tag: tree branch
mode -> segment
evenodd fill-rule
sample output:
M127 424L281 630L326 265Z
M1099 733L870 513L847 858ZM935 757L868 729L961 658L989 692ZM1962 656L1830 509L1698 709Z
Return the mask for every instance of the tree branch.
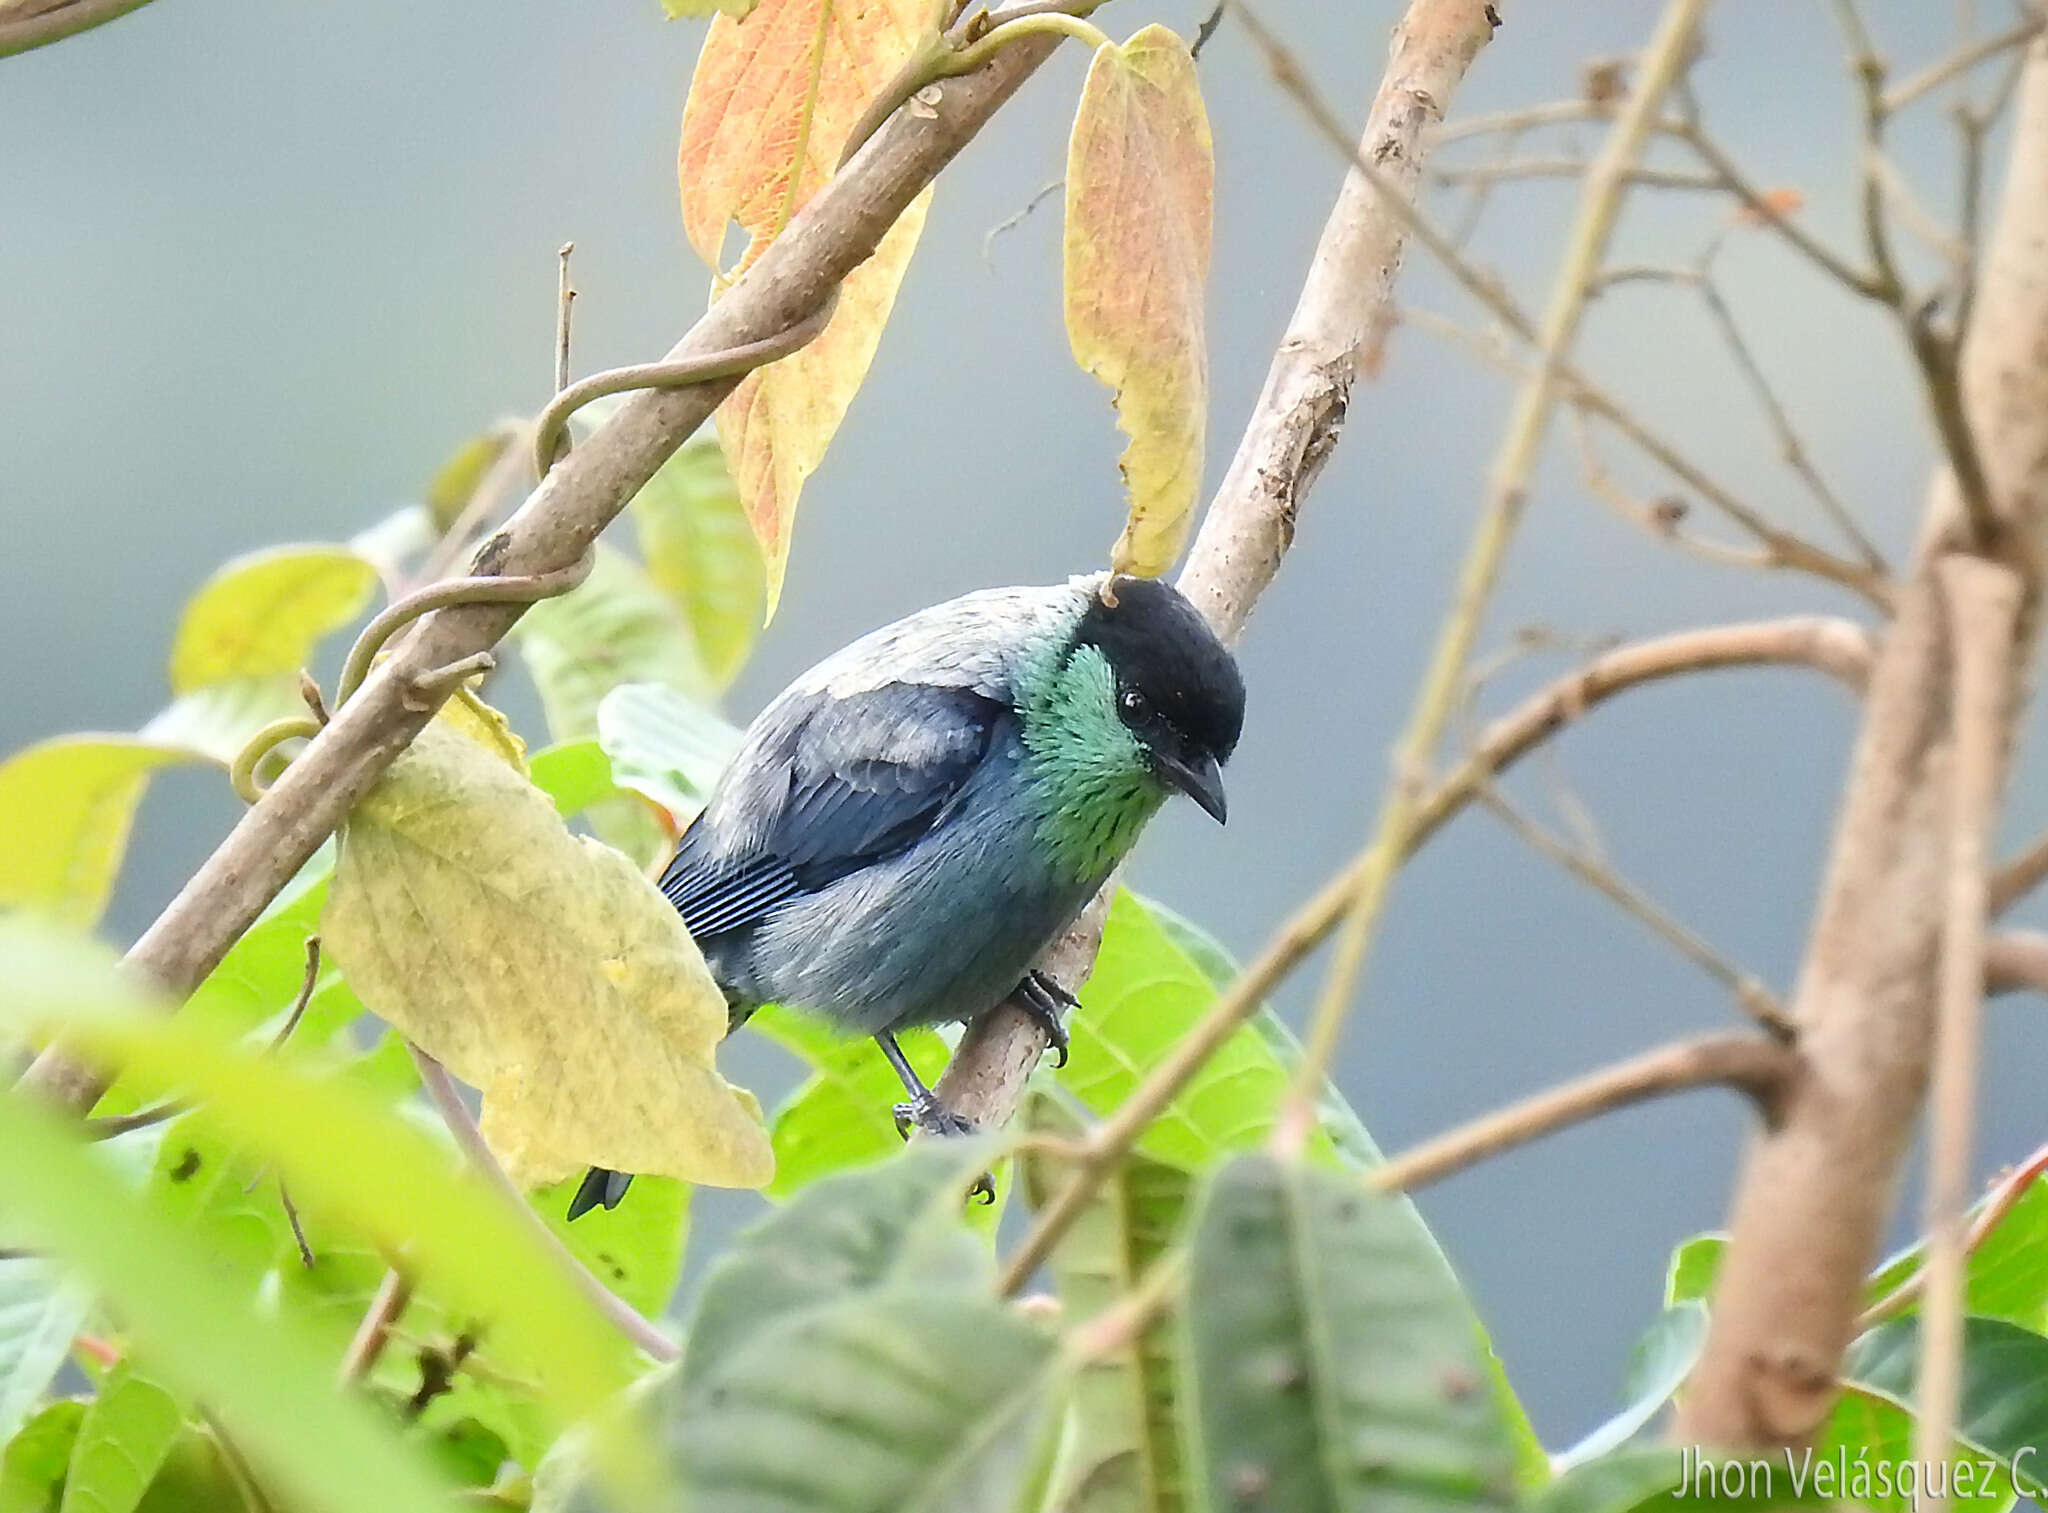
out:
M1606 1112L1673 1092L1711 1085L1725 1085L1743 1092L1754 1102L1767 1125L1774 1121L1779 1100L1798 1072L1797 1053L1774 1041L1751 1034L1709 1036L1664 1047L1589 1074L1483 1116L1392 1157L1371 1172L1368 1181L1380 1191L1411 1191L1483 1160Z
M24 52L99 26L139 8L148 0L0 0L0 58Z
M1483 0L1414 0L1393 35L1388 63L1357 151L1362 160L1382 167L1381 181L1399 197L1392 204L1358 169L1348 173L1317 246L1302 292L1234 457L1206 513L1178 584L1228 642L1235 640L1291 542L1296 511L1337 442L1361 352L1387 315L1411 217L1400 213L1419 191L1428 129L1441 119L1471 60L1492 35L1494 10ZM1045 1046L1045 1034L1028 1012L1010 1003L971 1024L937 1088L946 1105L983 1124L1006 1122ZM1099 900L1040 964L1070 990L1079 985L1095 955L1107 901Z
M465 604L439 610L419 623L232 831L126 956L126 967L181 998L193 989L432 716L410 692L414 679L493 647L524 611L519 604ZM1005 48L980 71L935 86L930 108L900 112L794 217L787 228L669 354L672 359L698 357L768 338L805 319L870 254L904 209L1049 54L1055 42L1034 37ZM485 543L473 566L477 574L538 576L574 565L639 488L738 382L734 376L688 389L639 392L603 428L556 466L503 530ZM37 1059L24 1085L83 1113L107 1083L105 1072L53 1049ZM1028 2L996 17L1045 9Z
M1988 851L2004 766L2010 660L2023 586L2015 573L1981 558L1950 556L1936 564L1954 651L1954 757L1950 793L1948 873L1939 971L1924 1222L1927 1240L1915 1409L1914 1452L1926 1465L1949 1456L1960 1399L1972 1131L1976 1112L1982 1000L1984 992ZM1949 1506L1948 1487L1933 1489L1936 1513Z
M1863 1284L1893 1204L1901 1162L1924 1096L1934 1032L1946 880L1951 873L1951 781L1957 757L1952 675L1955 641L1937 576L1940 560L1969 538L1953 474L1942 468L1930 492L1921 556L1874 665L1830 863L1793 1006L1807 1071L1794 1086L1780 1127L1753 1143L1739 1179L1704 1352L1682 1400L1674 1434L1681 1441L1747 1451L1802 1447L1820 1427L1834 1402L1840 1355L1854 1328ZM2029 52L2000 221L1991 241L1959 376L1963 404L1984 470L1999 545L2024 588L2016 634L2006 637L1995 674L2006 716L1989 738L2008 743L2018 713L2017 674L2036 629L2041 522L2048 509L2048 262L2048 194L2048 53L2037 40Z

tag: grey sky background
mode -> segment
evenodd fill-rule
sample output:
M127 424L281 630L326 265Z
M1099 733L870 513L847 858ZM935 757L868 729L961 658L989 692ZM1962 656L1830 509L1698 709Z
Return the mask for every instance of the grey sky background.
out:
M537 408L550 383L555 247L576 241L578 371L656 356L702 309L706 280L680 235L672 170L676 127L700 28L660 21L655 0L164 1L103 30L0 65L0 408L12 421L0 496L13 582L1 613L0 752L66 729L134 727L162 702L169 635L182 600L223 558L274 541L341 539L412 497L450 446L499 415ZM1100 565L1121 516L1108 397L1070 363L1059 316L1057 199L983 253L984 234L1057 174L1085 56L1065 48L946 176L873 373L803 502L782 610L730 702L742 720L798 670L873 624L975 586L1052 579ZM1361 842L1473 517L1508 391L1467 357L1410 328L1354 396L1350 423L1242 649L1251 701L1226 831L1176 805L1142 846L1132 878L1248 952ZM1563 1076L1736 1015L1717 988L1479 813L1461 819L1404 874L1344 1046L1339 1083L1390 1148ZM1849 698L1810 673L1719 674L1602 708L1513 787L1540 810L1561 773L1593 810L1614 863L1717 945L1782 990L1795 970L1853 725ZM1710 1093L1612 1117L1448 1182L1423 1199L1546 1438L1562 1445L1613 1407L1629 1345L1658 1305L1667 1249L1720 1217L1743 1120L1731 1100ZM1728 293L1825 472L1895 557L1908 545L1932 451L1905 362L1883 323L1756 230L1736 232L1722 261ZM1219 477L1293 299L1342 167L1228 26L1201 63L1218 157L1210 481ZM1701 565L1647 539L1587 497L1562 428L1555 432L1486 639L1497 648L1522 627L1623 636L1768 613L1861 608L1828 586ZM1762 184L1800 189L1815 229L1853 249L1854 108L1824 7L1725 0L1696 77L1711 123ZM1745 497L1822 536L1700 310L1665 290L1623 288L1596 303L1580 346L1584 363ZM1623 0L1513 6L1456 103L1458 116L1571 94L1583 59L1639 47L1653 9ZM132 937L226 828L237 808L217 772L161 777L145 807L108 929ZM1262 12L1351 121L1379 73L1396 4L1266 0ZM2040 1141L2038 1004L1992 1008L1981 1162L1987 1173ZM1574 200L1570 183L1532 183L1499 195L1471 248L1539 306ZM1671 191L1631 201L1615 261L1681 260L1727 221L1722 203ZM1900 130L1897 157L1939 214L1954 202L1953 150L1934 104ZM1949 7L1892 0L1868 7L1886 51L1907 67L1946 48ZM1194 0L1120 0L1097 19L1119 36L1154 18L1191 31ZM1403 302L1474 318L1455 288L1418 256L1402 282ZM1570 665L1569 652L1518 661L1486 691L1485 710ZM2007 838L2048 820L2036 763L2023 753ZM741 1075L787 1076L762 1050L735 1046ZM1318 962L1281 999L1294 1018L1314 991ZM1593 149L1590 129L1532 150Z

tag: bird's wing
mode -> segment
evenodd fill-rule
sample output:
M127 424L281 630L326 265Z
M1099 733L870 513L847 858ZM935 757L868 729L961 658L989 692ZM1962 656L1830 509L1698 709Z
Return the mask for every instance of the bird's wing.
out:
M807 893L911 845L937 821L986 753L1007 707L968 688L899 683L838 697L826 692L787 695L751 737L730 780L685 835L660 884L695 936L710 936L758 920L792 897Z

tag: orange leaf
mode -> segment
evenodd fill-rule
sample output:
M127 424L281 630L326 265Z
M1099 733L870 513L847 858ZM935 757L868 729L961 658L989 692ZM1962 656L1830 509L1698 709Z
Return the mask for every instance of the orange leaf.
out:
M935 17L931 0L761 0L743 23L721 14L710 27L685 106L678 166L684 229L696 252L717 272L727 227L736 221L750 238L738 266L746 267L829 176L847 139L871 98L890 83L929 32ZM731 472L766 558L770 616L779 598L798 493L823 454L868 369L922 224L928 197L921 197L892 228L872 258L845 281L835 316L825 331L800 353L750 375L720 408L719 432Z
M798 497L804 482L816 468L872 361L907 264L923 227L930 196L929 189L908 208L883 239L874 255L843 282L838 310L825 330L801 351L748 375L718 411L718 432L734 482L763 551L767 577L767 613L772 616L781 591Z
M1213 164L1210 132L1191 55L1177 35L1151 24L1120 47L1102 46L1091 65L1073 127L1066 174L1065 318L1074 359L1113 390L1119 424L1131 439L1120 459L1128 500L1128 520L1111 556L1113 569L1156 576L1179 555L1200 483L1205 429L1207 367L1204 304L1211 238Z
M1786 186L1764 191L1757 196L1761 209L1745 205L1737 210L1736 219L1754 225L1767 224L1772 218L1787 216L1799 210L1805 204L1805 197L1801 191Z

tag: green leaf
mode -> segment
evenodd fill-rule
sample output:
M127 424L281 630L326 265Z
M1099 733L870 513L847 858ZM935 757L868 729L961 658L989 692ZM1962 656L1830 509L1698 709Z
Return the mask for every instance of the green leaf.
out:
M1786 1484L1805 1495L1825 1500L1850 1499L1875 1513L1915 1513L1919 1501L1911 1492L1915 1480L1924 1488L1927 1477L1914 1456L1914 1421L1904 1407L1851 1385L1842 1392L1810 1456L1795 1457L1795 1465L1786 1469ZM1972 1484L1952 1505L1993 1513L2011 1503L2010 1479L1995 1468L1980 1486L1976 1473L1981 1457L1959 1444L1951 1464L1969 1464Z
M1056 1368L1056 1342L1001 1304L965 1290L902 1289L846 1298L832 1306L795 1313L764 1329L685 1394L670 1439L682 1479L699 1507L771 1513L988 1513L1008 1507L1043 1416Z
M0 1140L10 1155L0 1166L0 1200L43 1244L66 1259L109 1300L161 1370L210 1404L295 1507L339 1513L375 1506L384 1513L442 1513L438 1484L358 1402L333 1392L330 1363L288 1319L260 1318L207 1264L184 1247L176 1230L39 1113L0 1097Z
M2048 1328L2048 1178L2035 1178L1970 1254L1966 1271L1966 1310L1973 1315L2005 1319L2030 1329ZM1867 1295L1872 1301L1885 1296L1917 1274L1924 1263L1924 1246L1916 1245L1882 1263L1868 1284Z
M682 615L654 585L637 562L600 543L592 576L570 593L533 606L512 632L538 688L550 732L557 741L596 734L596 712L603 695L624 682L656 682L692 696L706 696L711 689Z
M770 1143L754 1098L723 1080L713 1059L729 1023L726 1003L676 912L647 879L617 852L568 830L550 802L515 770L464 737L430 725L351 812L323 922L324 939L367 1004L460 1078L483 1091L482 1131L515 1182L528 1187L559 1181L592 1164L726 1186L763 1186L773 1175Z
M536 1384L535 1404L557 1425L595 1413L632 1372L635 1358L499 1196L451 1166L446 1150L345 1083L305 1075L286 1061L220 1045L183 1020L153 1009L103 952L18 921L0 922L0 979L11 987L0 1009L33 1025L60 1023L86 1052L126 1063L133 1076L187 1089L200 1103L190 1118L287 1179L302 1210L332 1217L393 1253L402 1251L448 1306L489 1324L492 1347L511 1371ZM179 1286L198 1275L206 1297L240 1302L240 1290L192 1248L178 1225L154 1209L145 1211L152 1235L177 1251ZM218 1383L181 1370L200 1360L182 1322L154 1330L149 1357L160 1370L211 1403ZM37 1213L54 1243L74 1236L73 1260L95 1269L94 1280L115 1291L114 1262L86 1249L102 1232ZM25 1147L0 1166L0 1199L17 1186L23 1211L44 1190L36 1157ZM83 1184L58 1216L100 1212L94 1194L113 1181L97 1168L80 1177L76 1154L51 1166L52 1182L65 1173ZM135 1281L120 1269L121 1286L144 1301L160 1299L155 1276ZM107 1224L132 1222L133 1198L108 1206ZM143 1305L124 1310L140 1336ZM35 1166L34 1181L15 1172Z
M766 588L764 562L715 436L702 431L672 455L630 504L649 578L675 603L689 626L712 686L725 688L743 665L764 620Z
M1114 898L1093 973L1080 990L1080 1005L1069 1015L1070 1059L1057 1074L1061 1083L1095 1114L1106 1115L1122 1103L1146 1073L1165 1058L1214 1000L1217 992L1208 974L1174 939L1145 902L1121 889ZM1160 1159L1198 1171L1230 1152L1255 1146L1270 1130L1290 1073L1256 1032L1244 1028L1230 1037L1140 1138L1140 1149Z
M374 567L345 547L316 545L274 548L236 558L219 569L188 602L176 634L170 661L170 683L177 694L229 679L274 674L292 675L308 663L317 640L357 617L365 609L377 581Z
M0 764L0 907L29 907L67 925L90 927L103 913L124 853L134 812L150 774L160 766L185 759L185 754L124 733L57 737L24 748Z
M46 1406L16 1432L0 1454L0 1513L57 1513L61 1493L73 1447L88 1405L77 1399L63 1399Z
M1690 1302L1704 1302L1710 1297L1727 1244L1726 1236L1720 1234L1708 1233L1693 1236L1674 1248L1667 1269L1665 1300L1667 1308Z
M779 1199L799 1193L824 1176L881 1162L903 1147L890 1110L904 1096L900 1081L871 1041L838 1034L818 1020L775 1007L751 1017L747 1026L790 1050L812 1068L812 1074L778 1107L770 1125L777 1172L768 1194ZM947 1061L947 1048L933 1030L918 1028L899 1033L899 1046L927 1086L936 1081Z
M34 1256L0 1256L0 1441L13 1434L25 1420L68 1356L73 1338L82 1326L90 1304L89 1295L67 1282L51 1263ZM10 1153L9 1160L22 1159Z
M1118 1348L1092 1359L1075 1379L1047 1513L1178 1513L1189 1506L1184 1447L1176 1413L1177 1387L1171 1323L1162 1321ZM1053 1283L1066 1320L1091 1319L1127 1295L1177 1239L1194 1182L1188 1171L1135 1154L1116 1168L1075 1222L1051 1259ZM1021 1161L1025 1193L1034 1207L1042 1207L1072 1173L1072 1166L1042 1153L1027 1153ZM1028 1127L1071 1138L1081 1132L1079 1123L1043 1094L1032 1097L1025 1110Z
M1196 1221L1183 1315L1190 1379L1187 1401L1195 1474L1213 1508L1255 1505L1268 1510L1468 1510L1513 1505L1515 1448L1507 1421L1487 1384L1487 1365L1466 1304L1427 1238L1401 1203L1363 1191L1356 1180L1309 1165L1243 1154L1214 1174Z
M2005 1320L1973 1316L1965 1321L1961 1400L1957 1423L1957 1439L2014 1466L2021 1480L2037 1486L2048 1473L2048 1338ZM1912 1410L1919 1354L1917 1317L1880 1324L1853 1342L1844 1361L1843 1378L1854 1388Z
M84 1417L73 1448L60 1513L132 1513L168 1456L184 1422L184 1406L170 1390L124 1361L107 1374Z
M1607 1455L1634 1437L1678 1391L1698 1358L1705 1339L1708 1312L1702 1303L1688 1301L1666 1309L1634 1346L1623 1388L1624 1409L1556 1458L1560 1471Z
M783 1318L860 1293L903 1284L930 1290L986 1288L993 1267L987 1247L960 1222L965 1193L990 1156L988 1139L914 1143L877 1167L823 1179L737 1237L709 1272L691 1319L680 1380L688 1387L703 1381Z
M1110 926L1131 920L1135 928L1117 938L1122 974L1132 1002L1122 1022L1144 1038L1133 1045L1112 1039L1113 1024L1094 1025L1078 1010L1069 1023L1078 1040L1083 1029L1098 1037L1111 1057L1149 1067L1207 1011L1216 995L1239 976L1238 966L1221 944L1195 924L1157 902L1120 892L1112 906ZM1299 1043L1270 1007L1262 1007L1176 1101L1186 1121L1201 1129L1201 1120L1226 1114L1231 1123L1210 1133L1220 1139L1232 1125L1246 1143L1270 1129L1271 1110L1301 1055ZM1367 1170L1382 1162L1381 1149L1346 1100L1326 1078L1316 1102L1317 1130L1306 1146L1307 1157L1338 1167ZM1509 1422L1516 1446L1518 1483L1526 1489L1540 1488L1551 1478L1549 1459L1491 1346L1485 1327L1474 1311L1470 1325L1486 1355L1491 1388ZM1398 1198L1418 1239L1434 1253L1447 1284L1463 1291L1452 1266L1410 1199ZM1195 1093L1213 1081L1230 1081L1220 1069L1236 1066L1240 1096L1248 1086L1254 1098L1249 1107L1227 1087L1198 1100ZM1207 997L1191 995L1183 987L1190 964L1208 981ZM1146 997L1148 972L1167 989ZM1119 1089L1109 1103L1120 1102L1125 1092ZM1154 932L1144 930L1147 915Z
M534 753L529 760L529 779L553 801L559 814L567 818L620 791L614 779L611 762L596 739L584 738L555 744Z
M187 1425L175 1440L164 1465L138 1505L137 1513L273 1513L250 1503L247 1489L230 1467L215 1436L208 1429Z
M615 781L662 806L680 825L700 811L739 748L743 734L706 703L660 685L629 683L612 689L599 704L596 716L598 739L609 756Z
M649 1319L661 1316L676 1291L688 1232L689 1185L669 1178L643 1174L634 1181L631 1201L613 1209L597 1209L570 1225L564 1216L581 1176L531 1192L528 1199L558 1240L613 1292Z

